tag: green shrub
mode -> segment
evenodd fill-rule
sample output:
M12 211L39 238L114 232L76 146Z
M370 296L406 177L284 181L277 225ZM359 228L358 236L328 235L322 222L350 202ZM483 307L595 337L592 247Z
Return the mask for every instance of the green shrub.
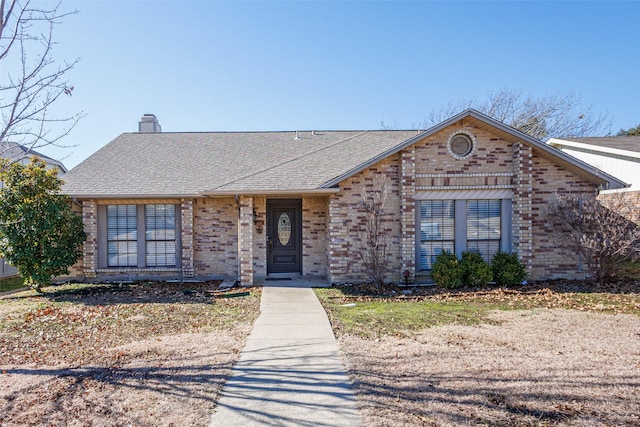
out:
M464 284L468 286L483 286L492 280L492 276L493 276L491 267L482 257L479 252L473 251L463 251L460 264L462 271L462 276Z
M460 263L456 255L446 250L443 251L443 252L437 255L434 263L433 263L431 275L436 284L437 285L444 288L457 288L463 286L462 275L462 271Z
M526 270L524 265L519 260L517 254L511 254L504 252L498 252L493 257L491 262L493 273L493 278L496 283L501 286L514 286L522 283L526 276Z

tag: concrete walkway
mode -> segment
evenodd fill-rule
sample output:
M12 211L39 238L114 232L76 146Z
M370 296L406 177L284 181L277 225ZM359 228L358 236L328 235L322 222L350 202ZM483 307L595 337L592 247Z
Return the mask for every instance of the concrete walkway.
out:
M261 313L256 321L240 357L223 389L210 423L211 427L226 426L360 426L360 418L350 384L339 356L335 338L326 315L314 292L303 284L298 283L281 286L284 282L273 282L277 286L272 286L267 283L262 292Z

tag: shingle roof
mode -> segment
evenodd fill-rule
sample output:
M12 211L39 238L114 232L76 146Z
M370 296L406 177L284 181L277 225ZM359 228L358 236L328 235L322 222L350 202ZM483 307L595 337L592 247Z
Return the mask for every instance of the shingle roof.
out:
M24 159L28 159L32 156L37 156L47 163L53 165L59 166L63 172L68 171L60 161L53 159L34 150L33 149L14 142L5 141L0 143L0 157L14 161L20 161Z
M558 138L557 141L568 141L591 145L600 147L604 147L640 153L640 136L612 136L610 137L585 137L575 138L571 137L567 138Z
M488 130L510 141L520 141L536 150L540 154L595 184L610 188L625 187L625 183L551 146L524 134L474 110L467 110L425 131L388 131L248 132L181 133L124 133L66 174L63 190L66 194L81 198L173 197L249 193L305 192L324 191L365 168L459 121L467 121L474 126Z
M415 135L417 131L318 131L313 132L297 132L281 132L161 133L124 133L66 174L64 192L79 197L191 195L253 191L306 191L322 188L323 184Z

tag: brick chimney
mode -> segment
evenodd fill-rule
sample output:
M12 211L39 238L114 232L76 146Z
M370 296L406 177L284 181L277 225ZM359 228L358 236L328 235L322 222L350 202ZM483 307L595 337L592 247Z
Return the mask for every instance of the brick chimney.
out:
M139 123L139 132L143 133L152 132L161 132L161 127L158 120L154 114L144 114L141 119Z

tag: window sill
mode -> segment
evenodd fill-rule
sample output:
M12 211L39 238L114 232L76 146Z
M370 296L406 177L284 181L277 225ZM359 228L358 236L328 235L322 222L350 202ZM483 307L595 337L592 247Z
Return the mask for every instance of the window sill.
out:
M134 273L165 272L179 272L181 269L177 267L110 267L106 268L100 268L96 269L96 273L115 273L113 272L122 273Z

